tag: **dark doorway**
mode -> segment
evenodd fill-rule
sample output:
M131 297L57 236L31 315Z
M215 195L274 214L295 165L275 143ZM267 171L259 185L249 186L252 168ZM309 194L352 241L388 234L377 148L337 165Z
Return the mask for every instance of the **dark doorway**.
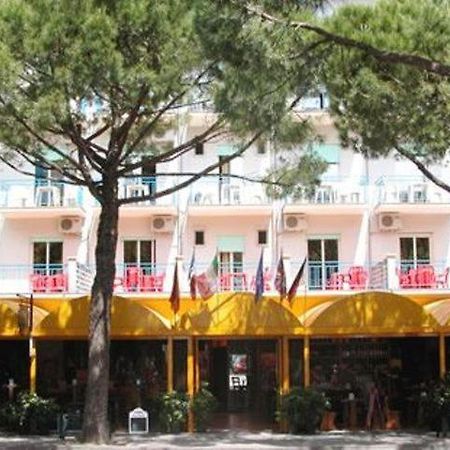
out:
M278 383L277 350L277 340L206 340L199 343L199 360L201 381L207 382L211 391L219 402L219 406L215 428L233 428L260 429L270 427L274 424L276 404L276 395Z

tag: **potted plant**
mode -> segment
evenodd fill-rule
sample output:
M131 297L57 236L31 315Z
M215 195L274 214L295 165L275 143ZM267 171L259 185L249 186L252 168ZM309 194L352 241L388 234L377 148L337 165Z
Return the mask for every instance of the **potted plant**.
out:
M191 408L194 415L194 419L195 427L196 431L201 432L205 432L211 420L212 414L217 407L217 401L213 394L208 390L208 383L202 383L200 389L194 396L191 403Z
M173 391L175 392L168 393L161 395L159 403L159 408L158 421L163 431L174 433L182 431L185 427L188 413L189 403L187 396L183 393Z
M428 398L427 417L429 422L433 429L436 429L438 436L441 432L445 437L449 429L450 417L450 373L447 373L445 377L437 384L431 387L427 396Z
M314 434L321 422L324 412L329 408L330 404L325 395L313 388L294 388L287 394L281 397L279 404L279 409L277 412L277 419L278 421L287 423L289 432L297 434Z
M1 408L0 413L1 422L8 431L12 431L24 434L48 434L51 428L55 426L58 407L53 399L45 399L34 393L25 392L21 392L16 401L8 402Z

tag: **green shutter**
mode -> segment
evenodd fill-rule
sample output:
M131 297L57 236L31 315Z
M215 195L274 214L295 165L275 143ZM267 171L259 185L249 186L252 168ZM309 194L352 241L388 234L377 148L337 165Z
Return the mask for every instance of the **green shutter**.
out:
M222 144L224 145L218 145L217 150L217 155L220 156L229 156L236 152L237 150L238 149L234 146L232 145L228 145Z
M315 153L317 154L328 163L332 163L336 164L339 163L340 155L340 145L336 144L315 144L312 148Z
M244 252L244 236L233 235L235 236L219 236L217 242L218 250L222 252Z

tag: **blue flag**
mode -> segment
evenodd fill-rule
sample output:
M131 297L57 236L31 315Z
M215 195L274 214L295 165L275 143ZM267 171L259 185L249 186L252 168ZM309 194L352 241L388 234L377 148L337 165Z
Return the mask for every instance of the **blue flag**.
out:
M261 298L263 294L264 290L264 283L263 262L263 251L261 251L261 254L258 266L257 268L255 284L255 301L258 302Z

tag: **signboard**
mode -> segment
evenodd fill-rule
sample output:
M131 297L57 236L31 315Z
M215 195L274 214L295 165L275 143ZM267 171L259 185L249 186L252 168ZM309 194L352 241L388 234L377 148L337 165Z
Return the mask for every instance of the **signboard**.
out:
M139 407L129 412L129 434L144 434L149 432L149 417L148 413Z
M239 374L230 374L229 377L229 389L232 390L241 390L246 389L247 385L247 375Z
M246 354L230 354L229 380L229 388L231 391L236 390L245 390L247 387L248 378L247 380L248 359Z

